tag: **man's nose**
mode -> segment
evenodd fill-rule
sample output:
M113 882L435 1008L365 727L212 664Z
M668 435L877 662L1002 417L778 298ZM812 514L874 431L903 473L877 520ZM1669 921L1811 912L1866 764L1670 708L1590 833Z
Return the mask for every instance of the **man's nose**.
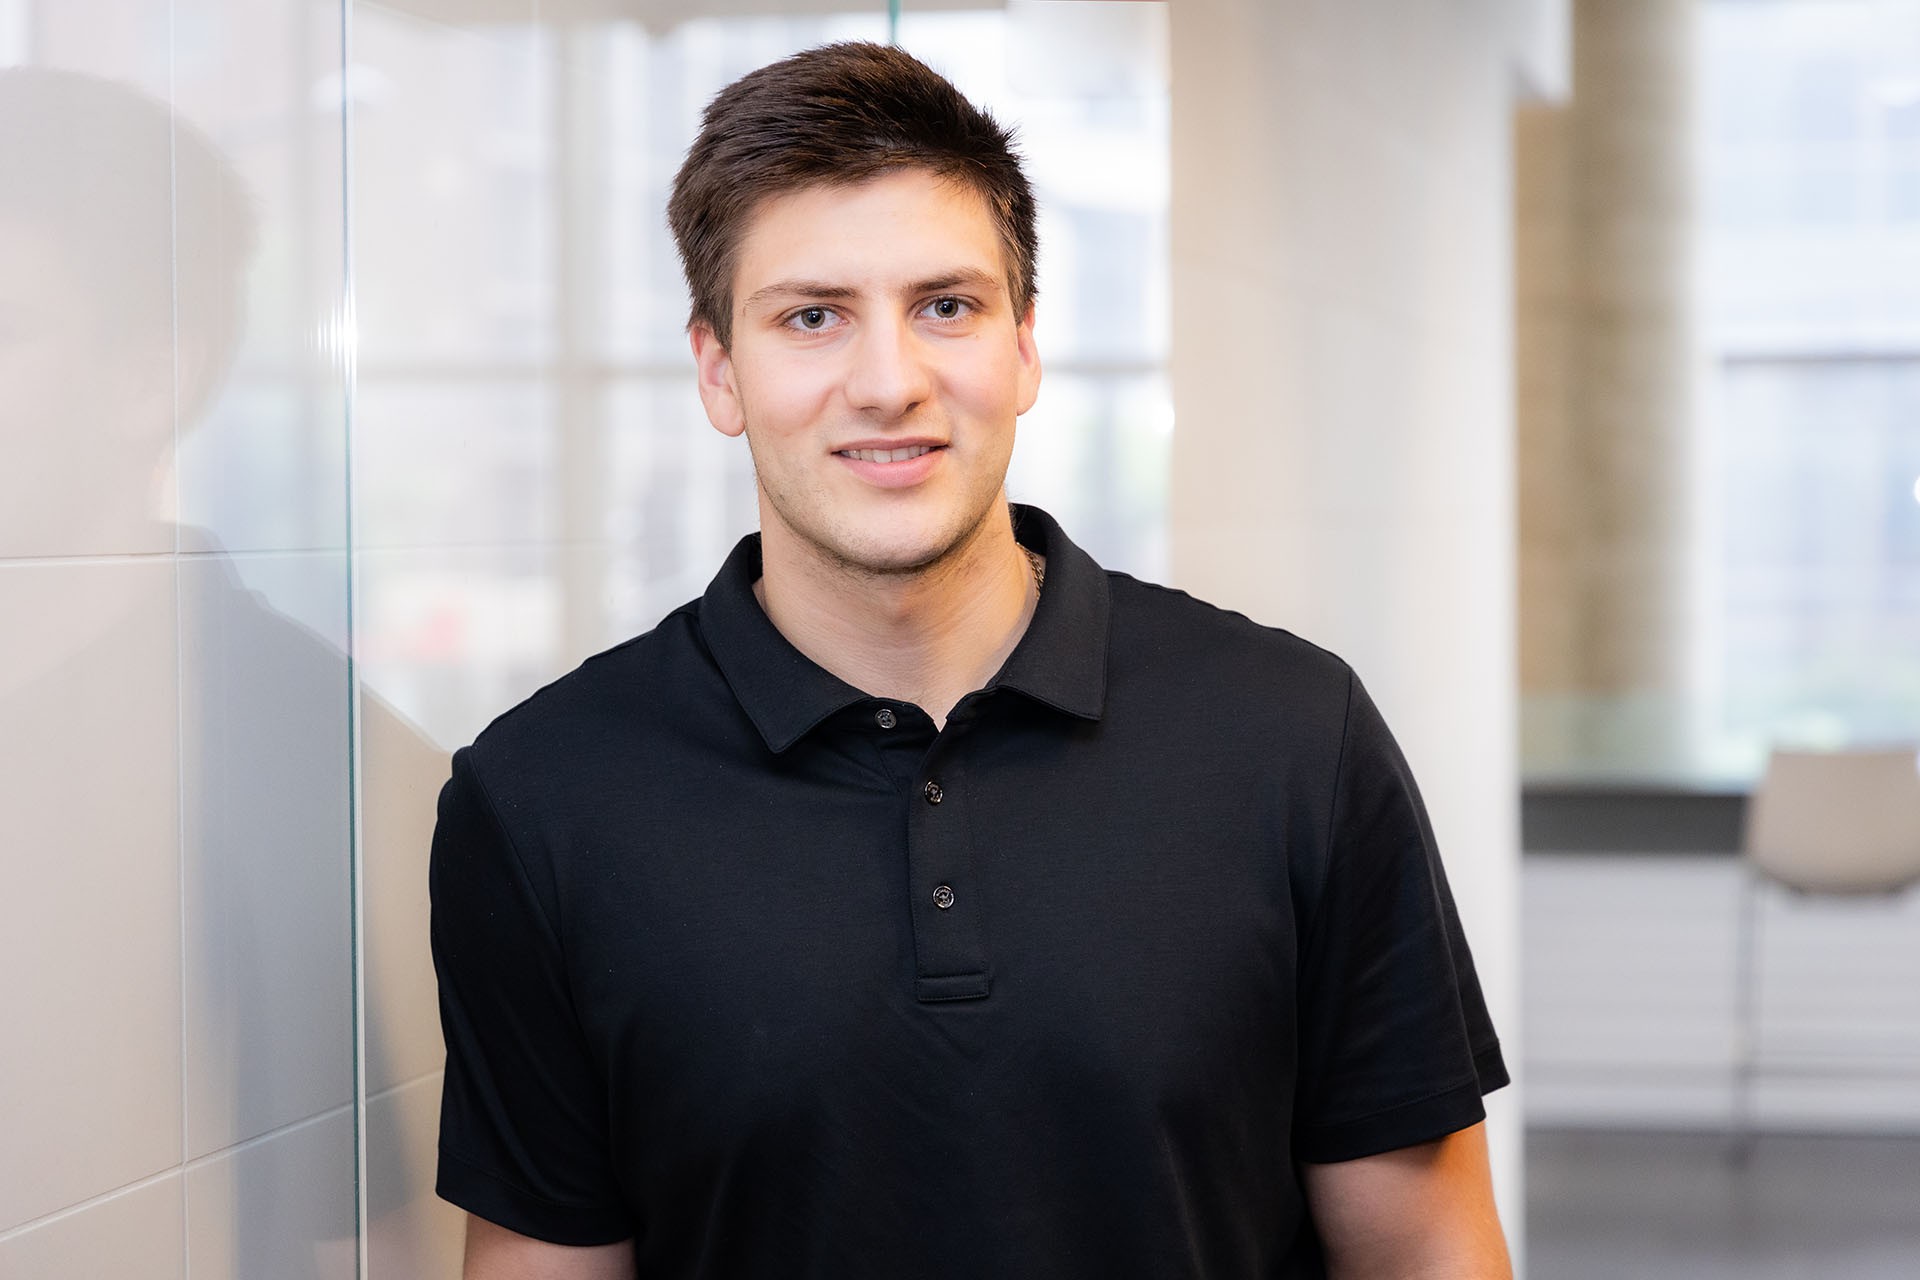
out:
M888 419L904 416L931 395L931 377L922 340L905 321L865 325L854 345L846 390L854 408Z

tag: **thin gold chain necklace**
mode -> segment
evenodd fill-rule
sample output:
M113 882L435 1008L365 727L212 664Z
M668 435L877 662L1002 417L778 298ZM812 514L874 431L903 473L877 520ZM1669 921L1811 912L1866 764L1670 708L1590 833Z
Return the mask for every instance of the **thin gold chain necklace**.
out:
M1038 554L1024 544L1020 544L1020 549L1025 556L1033 572L1036 592L1037 595L1044 587L1045 576L1045 568L1044 563Z

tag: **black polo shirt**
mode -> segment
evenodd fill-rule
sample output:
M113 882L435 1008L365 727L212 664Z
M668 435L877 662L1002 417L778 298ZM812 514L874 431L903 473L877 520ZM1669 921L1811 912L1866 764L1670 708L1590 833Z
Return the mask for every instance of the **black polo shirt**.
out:
M1344 1160L1436 1138L1482 1119L1481 1095L1507 1079L1414 782L1379 715L1344 662L1291 635L1097 566L1040 510L1016 507L1017 536L1047 557L1047 581L1029 629L994 680L956 705L942 733L917 706L865 696L800 655L758 607L759 540L743 539L706 593L642 636L594 658L500 718L455 759L432 848L433 940L448 1053L437 1189L452 1202L522 1234L575 1245L634 1238L642 1277L1309 1277L1323 1274L1297 1164Z

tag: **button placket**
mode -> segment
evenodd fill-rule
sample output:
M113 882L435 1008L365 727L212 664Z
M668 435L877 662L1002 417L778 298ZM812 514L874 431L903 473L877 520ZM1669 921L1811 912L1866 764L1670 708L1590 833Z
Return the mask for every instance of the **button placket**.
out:
M948 742L931 750L917 798L909 804L907 836L916 968L915 995L925 1002L984 998L989 992L989 976L982 940L979 896L969 891L974 867L971 845L971 826L965 808L965 768Z

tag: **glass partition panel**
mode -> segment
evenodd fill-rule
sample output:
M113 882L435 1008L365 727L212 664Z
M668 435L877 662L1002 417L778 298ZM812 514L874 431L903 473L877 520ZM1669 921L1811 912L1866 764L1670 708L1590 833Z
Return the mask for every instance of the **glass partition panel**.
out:
M0 5L0 435L0 801L10 816L0 847L8 882L0 901L0 1024L10 1028L0 1062L0 1274L27 1276L353 1277L357 1271L351 750L344 378L337 339L343 314L342 7L313 0L4 0Z

